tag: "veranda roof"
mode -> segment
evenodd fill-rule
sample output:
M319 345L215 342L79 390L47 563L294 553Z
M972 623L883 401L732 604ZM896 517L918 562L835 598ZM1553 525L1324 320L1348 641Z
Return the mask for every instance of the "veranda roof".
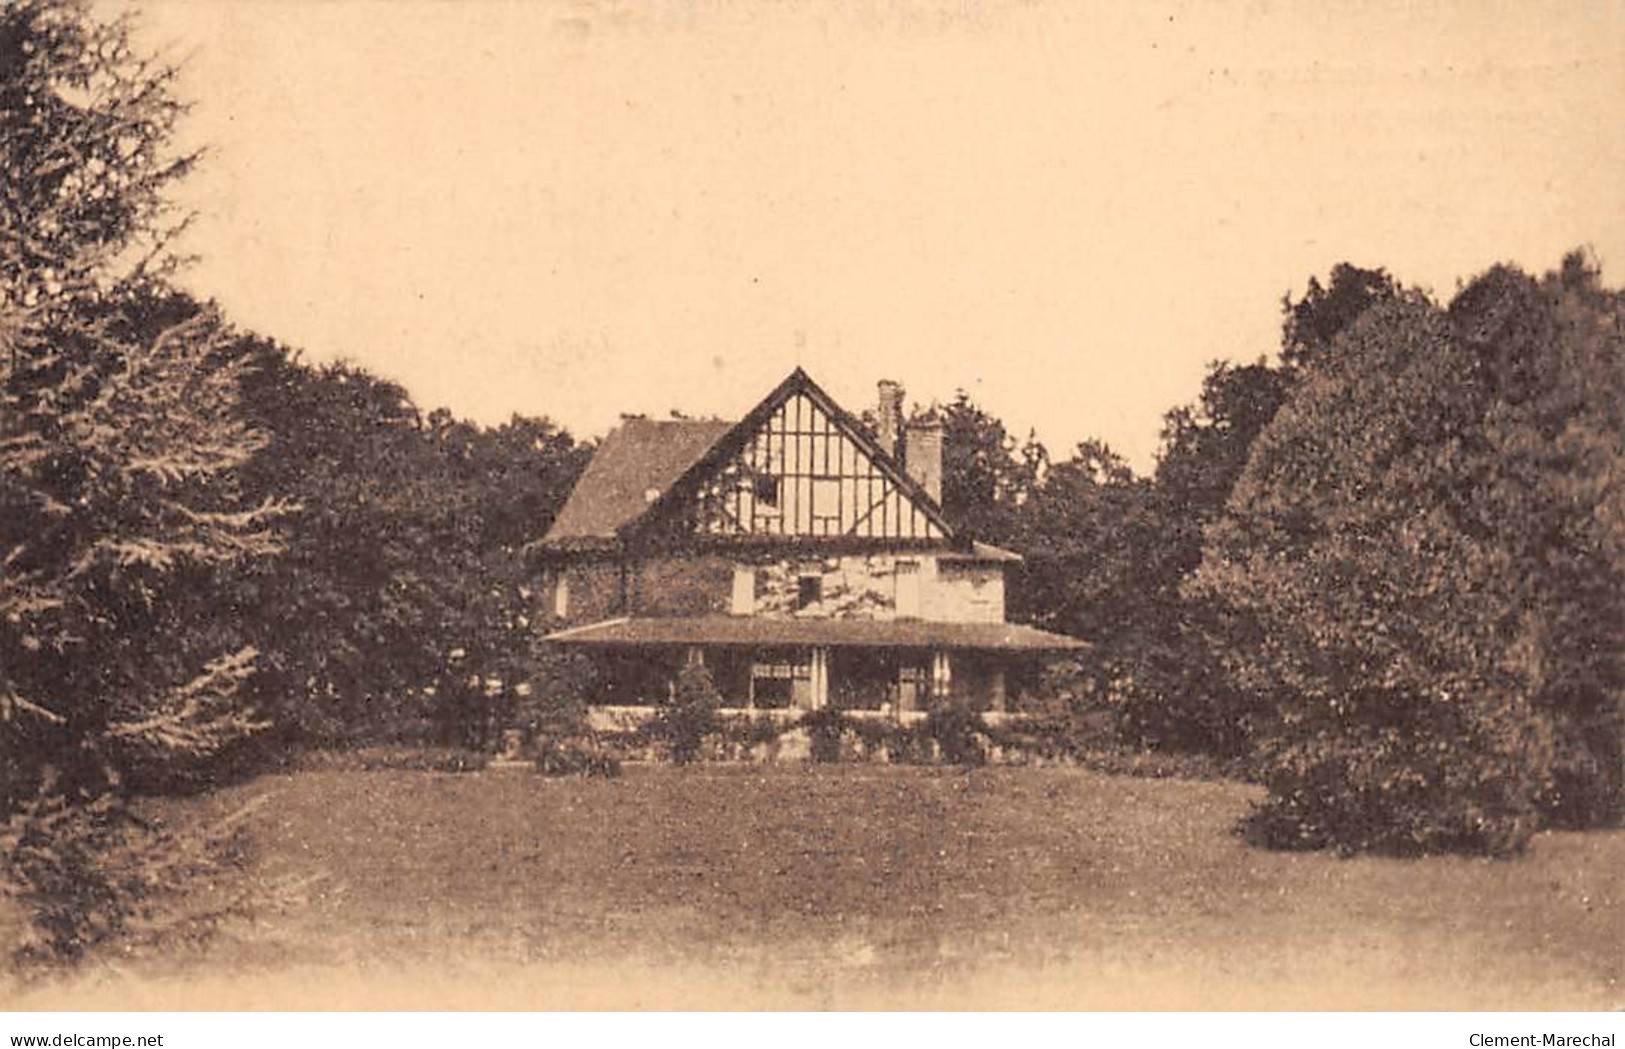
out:
M775 619L722 615L697 617L623 618L562 630L544 639L564 645L610 647L713 645L761 647L804 646L899 648L932 648L990 651L1056 652L1087 648L1087 642L1021 624L998 622L942 622L908 619L888 621L819 619Z

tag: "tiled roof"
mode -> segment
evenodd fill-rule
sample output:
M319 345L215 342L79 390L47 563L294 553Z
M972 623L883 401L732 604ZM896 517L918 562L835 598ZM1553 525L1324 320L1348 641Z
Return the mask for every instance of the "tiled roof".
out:
M605 437L543 541L548 544L586 539L613 538L617 529L642 514L649 506L649 493L662 493L709 450L734 424L722 421L629 419Z
M720 615L683 618L622 618L560 631L545 638L560 644L593 646L693 645L876 647L1058 652L1088 647L1084 641L1021 624L998 622L941 622L920 620L780 619Z

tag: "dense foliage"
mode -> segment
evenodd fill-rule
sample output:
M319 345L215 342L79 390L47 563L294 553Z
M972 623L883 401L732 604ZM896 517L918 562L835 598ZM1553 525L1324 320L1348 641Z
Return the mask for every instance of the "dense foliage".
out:
M258 611L254 624L264 654L255 688L276 711L283 739L334 745L436 737L442 743L486 748L524 698L522 688L562 657L539 650L541 615L523 560L522 544L543 534L584 463L586 450L547 421L517 417L495 429L455 421L444 411L424 415L401 387L346 364L310 366L279 345L247 339L236 348L250 367L242 388L246 411L267 437L267 448L244 470L244 483L252 492L287 492L301 507L290 519L286 553L241 578L245 606Z
M1310 363L1292 395L1258 441L1224 516L1212 529L1193 595L1220 602L1230 616L1226 662L1240 689L1259 697L1268 713L1255 731L1262 774L1271 794L1253 827L1271 843L1405 851L1466 848L1500 853L1518 850L1545 818L1588 823L1615 816L1620 802L1621 654L1625 649L1625 560L1621 556L1625 436L1620 302L1579 258L1541 282L1500 267L1469 285L1446 310L1413 292L1371 308L1331 344L1333 352Z

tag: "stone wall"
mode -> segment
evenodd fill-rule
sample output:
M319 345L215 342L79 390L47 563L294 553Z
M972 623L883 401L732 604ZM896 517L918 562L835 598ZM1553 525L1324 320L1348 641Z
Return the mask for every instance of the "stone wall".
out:
M901 559L915 564L918 593L917 616L927 620L957 622L998 622L1004 619L1004 574L1001 565L942 559L929 555L874 554L743 562L720 556L655 557L628 565L626 573L627 602L623 605L620 567L611 563L574 565L554 571L546 582L552 592L562 578L569 588L566 623L583 624L625 615L654 616L694 616L731 614L735 565L747 566L754 572L755 616L773 619L821 618L890 621L898 616L896 566ZM810 575L820 579L821 600L806 607L800 607L801 579Z
M871 555L776 561L756 565L756 616L775 619L816 618L887 620L895 616L895 558L889 555ZM822 600L806 608L798 608L801 578L815 574L821 581Z
M932 620L959 622L1000 622L1004 620L1005 605L1004 572L1000 565L974 562L938 561L934 587L930 587L924 599L923 616Z

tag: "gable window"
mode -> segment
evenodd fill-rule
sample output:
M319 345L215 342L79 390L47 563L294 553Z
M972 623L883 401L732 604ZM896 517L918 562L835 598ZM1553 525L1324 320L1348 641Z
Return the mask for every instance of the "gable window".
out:
M797 598L796 607L798 611L818 606L822 602L823 590L823 580L821 575L803 575L798 578Z
M756 509L760 512L776 512L779 506L780 498L780 479L776 476L769 474L758 474L753 481L753 493Z

